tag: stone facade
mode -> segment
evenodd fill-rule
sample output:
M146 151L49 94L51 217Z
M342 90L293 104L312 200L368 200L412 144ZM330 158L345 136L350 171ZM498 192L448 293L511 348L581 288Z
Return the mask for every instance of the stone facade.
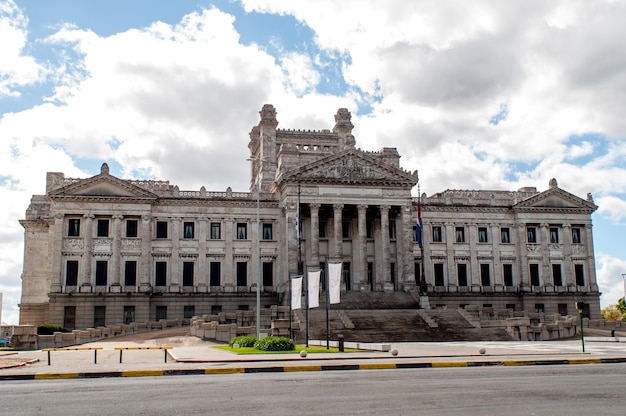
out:
M424 246L416 245L415 230L418 200L410 196L418 175L400 168L398 151L393 147L370 153L356 148L350 114L345 108L337 111L333 130L308 131L279 129L274 107L266 104L260 112L260 123L250 131L250 192L183 191L166 181L120 179L111 175L105 163L99 175L83 179L66 178L62 173L47 173L46 195L34 195L21 223L26 231L20 324L54 323L74 329L170 319L255 309L258 280L261 308L288 304L289 278L307 271L324 269L329 262L343 262L343 291L423 292L432 306L455 307L467 305L572 314L575 301L585 302L588 317L599 317L599 295L596 283L590 214L597 209L590 197L584 200L559 189L554 179L546 192L527 187L516 192L492 191L448 191L420 198Z

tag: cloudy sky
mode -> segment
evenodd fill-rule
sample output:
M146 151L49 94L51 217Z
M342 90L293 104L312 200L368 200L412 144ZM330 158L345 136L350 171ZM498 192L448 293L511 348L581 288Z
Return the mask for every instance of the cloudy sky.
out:
M248 190L248 132L259 120L259 111L265 102L275 105L281 128L332 129L337 108L346 107L352 112L358 148L377 151L384 146L398 147L403 169L419 170L421 190L429 194L449 189L516 189L530 185L544 191L553 177L561 188L584 198L590 191L600 208L593 216L598 279L603 307L623 296L622 273L626 273L626 77L626 1L616 0L433 1L379 0L109 0L103 3L74 0L0 0L0 292L4 294L2 321L10 324L18 322L24 232L19 223L33 194L44 194L46 171L64 172L67 177L87 177L97 174L103 161L117 177L166 179L186 190Z

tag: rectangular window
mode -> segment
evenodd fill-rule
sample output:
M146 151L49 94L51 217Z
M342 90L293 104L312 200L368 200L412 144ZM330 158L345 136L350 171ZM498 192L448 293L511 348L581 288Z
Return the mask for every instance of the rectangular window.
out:
M210 238L213 240L217 240L221 239L221 224L216 222L212 222L210 226Z
M467 271L467 264L463 263L459 263L458 265L457 263L458 286L464 286L462 287L468 286Z
M433 242L442 242L442 230L441 226L433 226L432 229L432 234Z
M389 223L389 236L390 240L395 240L396 238L396 221L394 220L390 220Z
M76 307L74 306L65 306L64 308L64 312L63 325L66 329L70 330L74 330L75 329L75 325Z
M167 262L161 261L157 261L155 265L155 286L160 286L162 287L167 285L166 280L167 282Z
M501 243L506 244L510 244L511 242L510 233L510 229L508 228L501 228Z
M105 306L94 306L94 328L103 327L105 326L106 308Z
M455 230L456 236L456 241L457 243L461 243L465 242L464 227L456 227L456 232Z
M212 305L211 308L211 314L213 315L217 315L222 312L222 306L220 305Z
M531 286L540 286L540 285L539 264L529 264L530 276L530 280Z
M68 260L66 263L66 277L65 286L78 286L78 278L79 262L74 260Z
M124 324L128 325L134 322L135 322L135 306L124 306L124 312L123 310L124 315L123 317L124 321Z
M157 221L156 226L156 238L160 239L164 239L168 238L168 223L165 221Z
M419 262L415 262L414 265L414 272L415 282L418 286L420 285L421 275L421 266ZM373 267L373 263L368 263L368 282L369 280L369 264L372 264Z
M577 227L572 227L572 243L574 244L578 244L582 243L581 236L581 228Z
M271 262L263 262L262 277L262 285L268 287L274 286L273 285L273 263Z
M68 221L68 236L72 237L76 237L80 236L80 219L70 218Z
M366 238L369 239L373 239L373 221L369 220L371 221L366 220Z
M191 305L185 305L184 308L184 315L183 317L188 319L189 318L193 318L191 317L195 316L195 306Z
M576 285L579 286L585 286L584 267L582 264L575 264L574 267L575 271L575 275Z
M194 262L183 262L183 286L194 286Z
M165 320L167 319L167 306L156 306L156 321Z
M273 238L273 228L271 223L264 223L262 226L262 232L263 240L272 240Z
M236 267L236 278L237 286L244 287L248 285L247 278L247 262L237 262Z
M342 224L342 238L345 239L349 239L351 235L350 230L351 227L349 226L351 225L349 221L343 221Z
M530 243L537 243L536 227L527 227L527 242Z
M240 240L246 240L247 238L247 224L245 223L237 223L237 239Z
M136 286L137 282L137 262L135 261L126 261L125 264L125 272L124 285L127 286Z
M132 219L130 219L126 221L126 237L129 238L136 238L138 235L138 220Z
M564 303L560 303L559 305L558 303L558 311L559 315L563 316L567 316L568 314L568 305Z
M487 243L488 241L488 231L486 227L480 227L478 228L478 232L479 242L482 243Z
M554 264L552 265L552 269L553 285L556 286L563 286L562 277L561 265L559 264Z
M345 284L346 290L351 290L351 263L349 262L344 262L342 267L343 283ZM390 267L391 271L391 276L392 282L394 281L395 277L395 263L391 263Z
M481 284L483 286L491 286L490 273L490 265L488 264L480 264L480 268Z
M319 238L327 238L326 227L327 229L327 222L325 221L320 220L319 223Z
M183 227L183 235L185 239L193 239L194 237L194 223L192 222L184 222Z
M221 286L221 263L219 262L210 262L210 286L214 286L216 287Z
M443 287L444 285L444 264L440 263L437 263L432 266L434 266L434 270L435 286Z
M559 229L556 227L550 227L549 230L550 243L555 244L559 243Z
M109 235L109 220L107 219L98 219L97 222L97 237L108 237Z
M541 313L545 312L545 308L544 304L535 304L535 312L537 313Z
M513 271L513 265L511 264L503 264L503 274L504 286L508 286L510 287L514 286Z
M107 284L108 266L108 262L106 261L96 261L96 283L95 281L96 286L106 286Z

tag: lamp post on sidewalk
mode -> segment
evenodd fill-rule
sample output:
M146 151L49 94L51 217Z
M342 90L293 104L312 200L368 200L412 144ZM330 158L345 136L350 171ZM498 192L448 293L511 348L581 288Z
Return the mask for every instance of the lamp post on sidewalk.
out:
M584 340L583 319L583 313L584 303L582 302L577 302L576 301L575 306L579 314L580 320L581 341L582 343L582 351L584 354L585 350Z

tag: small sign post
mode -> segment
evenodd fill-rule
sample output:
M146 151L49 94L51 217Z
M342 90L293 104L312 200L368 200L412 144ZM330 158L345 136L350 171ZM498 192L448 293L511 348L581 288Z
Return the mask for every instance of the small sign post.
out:
M584 354L585 350L584 338L583 321L583 313L584 303L582 302L577 302L576 301L575 306L579 314L580 322L581 341L582 343L582 351Z

